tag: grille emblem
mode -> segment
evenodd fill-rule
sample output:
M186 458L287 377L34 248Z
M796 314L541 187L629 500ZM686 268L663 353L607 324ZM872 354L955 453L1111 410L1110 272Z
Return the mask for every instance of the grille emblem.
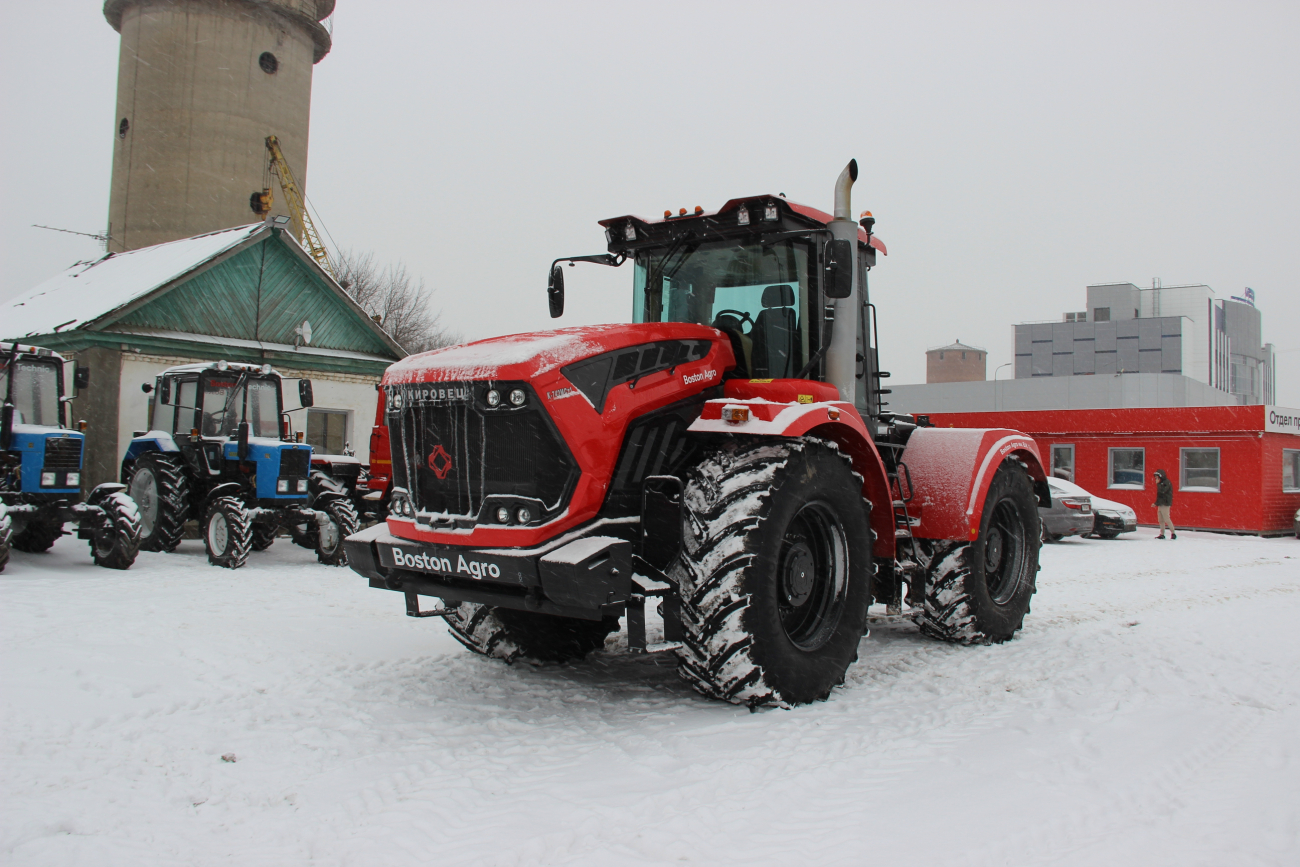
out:
M439 480L444 480L452 468L452 460L441 444L437 444L430 453L427 461L429 468Z

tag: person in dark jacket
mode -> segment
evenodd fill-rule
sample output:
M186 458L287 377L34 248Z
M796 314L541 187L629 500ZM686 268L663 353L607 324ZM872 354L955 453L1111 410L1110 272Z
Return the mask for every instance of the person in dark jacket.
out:
M1156 470L1153 474L1156 484L1156 504L1159 526L1159 535L1155 538L1164 539L1165 527L1169 528L1171 540L1177 538L1170 514L1173 500L1173 487L1164 470Z

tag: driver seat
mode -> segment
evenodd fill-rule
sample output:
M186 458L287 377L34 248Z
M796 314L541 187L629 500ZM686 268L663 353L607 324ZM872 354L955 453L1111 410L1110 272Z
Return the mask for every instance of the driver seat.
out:
M787 284L765 286L761 299L764 310L757 315L751 334L753 340L752 369L754 378L785 378L793 375L797 358L797 315L794 309L795 299L793 286Z

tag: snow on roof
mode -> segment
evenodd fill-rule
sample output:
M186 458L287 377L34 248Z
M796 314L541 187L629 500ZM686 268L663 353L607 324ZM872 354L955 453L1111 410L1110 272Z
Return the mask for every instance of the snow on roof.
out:
M71 330L83 327L189 272L198 266L243 243L265 228L265 223L256 223L121 253L108 254L98 259L80 262L21 296L0 305L0 338L9 339Z
M962 343L958 340L952 344L944 346L931 348L926 352L949 351L967 351L986 352L987 350L979 347L967 345Z

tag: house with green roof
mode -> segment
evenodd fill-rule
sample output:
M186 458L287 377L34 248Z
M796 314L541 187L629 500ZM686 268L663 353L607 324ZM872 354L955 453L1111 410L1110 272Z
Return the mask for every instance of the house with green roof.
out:
M80 262L25 294L0 305L0 338L52 348L90 370L90 387L73 397L71 418L88 421L84 484L89 486L117 479L121 458L134 431L148 428L148 400L141 388L164 369L181 364L218 360L269 363L287 379L312 379L316 406L294 413L295 424L318 450L337 453L350 443L362 460L367 459L378 382L385 368L407 354L300 246L287 230L268 222L233 228ZM285 410L297 407L297 388L285 388Z

